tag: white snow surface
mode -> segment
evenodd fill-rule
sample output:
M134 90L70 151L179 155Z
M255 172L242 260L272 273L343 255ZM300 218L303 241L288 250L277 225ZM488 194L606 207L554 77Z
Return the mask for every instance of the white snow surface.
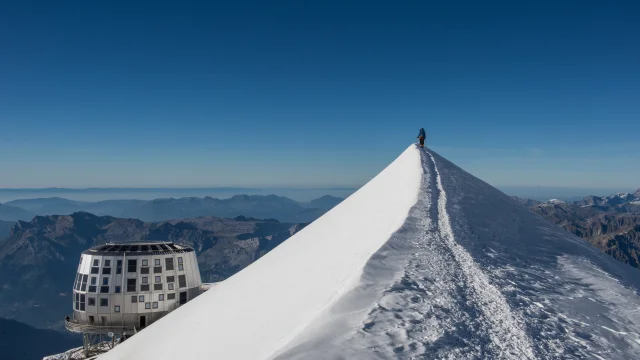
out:
M388 168L343 203L255 263L112 350L104 359L351 359L640 359L640 272L598 251L592 246L515 203L511 198L471 175L430 150L411 146Z
M342 296L356 286L367 261L404 223L411 207L416 203L421 181L420 154L412 145L376 177L333 209L279 246L237 274L219 284L142 331L99 359L239 359L254 360L270 358L279 349L289 342Z

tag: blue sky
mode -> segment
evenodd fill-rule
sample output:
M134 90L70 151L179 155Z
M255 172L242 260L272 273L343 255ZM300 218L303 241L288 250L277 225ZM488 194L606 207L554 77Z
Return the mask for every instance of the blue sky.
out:
M430 146L462 167L494 185L640 188L640 27L638 2L547 1L533 2L365 2L355 1L197 2L45 2L2 3L0 11L0 187L294 186L299 187L358 186L370 179L415 140L419 127L426 127Z

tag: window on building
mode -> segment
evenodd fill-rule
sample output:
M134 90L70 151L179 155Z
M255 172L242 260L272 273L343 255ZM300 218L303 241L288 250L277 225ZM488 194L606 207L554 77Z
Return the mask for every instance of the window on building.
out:
M116 274L121 274L122 272L122 260L117 260L116 267Z
M153 302L153 309L157 309L158 307L158 302Z
M143 285L145 284L142 284L140 290L141 292L145 292L149 291L150 287L150 285L149 284Z
M169 293L171 294L167 294L167 300L175 300L175 293Z
M93 264L94 267L99 267L99 259L94 259Z
M81 291L86 291L88 276L89 275L82 275L82 278Z
M163 287L162 283L157 283L155 284L154 285L154 291L162 290L163 288Z
M142 266L147 267L148 265L148 259L143 259L142 262Z
M76 290L76 291L80 289L80 285L81 285L80 279L82 275L79 274L81 273L77 273L76 276L74 284L74 290Z
M143 296L145 295L139 295L138 300L138 302L142 302L140 303L144 302L145 297Z
M162 273L162 267L160 266L156 267L154 267L154 273Z
M136 292L136 279L127 279L127 292Z
M145 309L151 309L151 304L150 302L146 302L145 305Z
M115 286L115 293L121 293L121 286Z
M100 268L98 267L92 267L91 270L91 274L99 274L99 272Z
M174 290L174 283L169 283L168 285L168 289L170 290Z
M184 269L184 268L183 264L178 264L178 269L179 271L183 271Z
M111 265L111 264L110 260L105 260L104 263L104 267L110 267Z
M148 282L148 277L142 277L142 284L147 284Z
M182 257L178 257L178 264L183 264L183 258Z
M155 276L155 283L160 283L161 281L161 276Z
M97 286L93 285L90 285L88 289L88 292L92 293L96 293L97 291Z
M164 294L159 294L158 297L158 301L164 301Z
M114 312L116 313L120 313L120 307L121 306L117 305L115 306L114 307Z
M179 280L179 287L182 288L186 287L186 276L184 275L180 275L178 276Z
M94 316L89 316L89 323L92 324L96 321L95 320Z
M150 272L148 267L141 267L140 271L142 275L143 274L149 274L149 272Z
M137 264L137 259L129 259L128 262L128 272L130 273L134 273L136 272Z
M109 278L107 277L103 277L102 281L103 279L102 285L109 285Z
M103 307L107 307L108 305L108 298L100 298L100 306Z
M85 311L85 294L81 294L80 297L80 311Z
M74 309L77 310L79 310L79 295L80 295L79 293L75 293L75 305Z
M97 277L91 277L91 281L90 285L97 285Z
M176 282L175 281L175 277L173 276L167 276L166 278L168 283Z
M89 297L88 300L88 306L95 306L96 304L95 298L93 297Z
M131 302L133 303L137 303L137 301L138 297L136 295L132 295L134 296L131 296Z
M171 271L175 269L174 268L173 258L165 258L165 266L167 271Z
M103 275L110 275L111 273L111 269L110 267L108 268L103 268L102 271Z
M100 293L109 293L109 286L101 286L100 289Z
M161 260L159 259L155 259L154 261L154 265L157 266L161 266Z

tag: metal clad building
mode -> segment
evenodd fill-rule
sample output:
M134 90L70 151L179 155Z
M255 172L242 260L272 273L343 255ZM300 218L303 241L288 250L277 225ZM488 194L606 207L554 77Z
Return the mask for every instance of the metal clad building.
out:
M77 332L93 334L106 334L111 333L118 335L126 334L131 335L156 321L166 314L200 294L202 290L196 255L193 248L168 242L138 242L134 243L108 244L94 247L82 253L74 285L73 300L73 316L66 321L67 329Z

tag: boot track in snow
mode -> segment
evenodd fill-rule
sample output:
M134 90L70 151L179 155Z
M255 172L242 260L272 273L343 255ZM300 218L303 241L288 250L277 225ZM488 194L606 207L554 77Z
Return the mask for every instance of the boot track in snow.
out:
M521 319L512 312L506 300L497 288L491 284L484 272L478 267L471 256L463 247L456 243L447 208L447 195L443 187L441 176L434 158L427 150L422 152L423 162L429 162L426 166L432 173L430 177L436 186L430 195L434 200L437 193L437 233L443 249L449 252L453 262L448 263L450 267L456 267L448 270L460 275L458 279L459 288L462 292L460 298L467 300L467 305L473 309L470 313L474 315L477 319L470 319L478 322L476 329L482 333L482 337L488 339L489 343L484 344L489 355L498 358L531 359L535 358L530 340L525 331ZM425 157L429 157L430 163Z

